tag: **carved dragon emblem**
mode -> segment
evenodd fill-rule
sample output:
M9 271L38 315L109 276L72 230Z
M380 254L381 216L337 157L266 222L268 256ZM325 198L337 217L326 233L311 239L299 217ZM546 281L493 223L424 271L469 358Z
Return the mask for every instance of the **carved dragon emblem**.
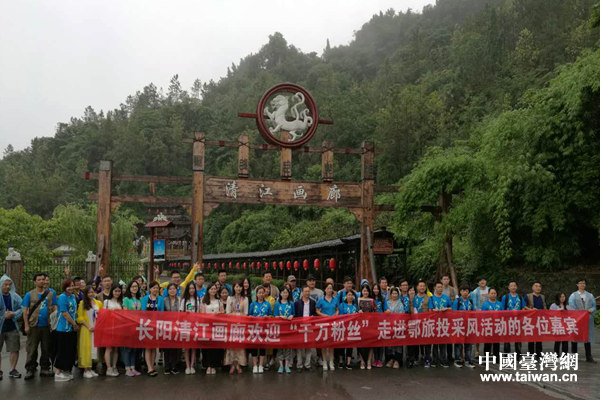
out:
M290 134L289 142L294 142L301 138L307 130L313 123L313 119L310 115L310 110L305 105L305 97L300 91L289 97L280 94L274 97L270 102L270 107L265 107L264 114L269 119L268 123L275 126L269 127L270 134L274 135L281 131L288 131ZM291 120L287 117L288 111L290 112ZM290 99L294 101L290 109ZM270 112L269 108L274 110Z

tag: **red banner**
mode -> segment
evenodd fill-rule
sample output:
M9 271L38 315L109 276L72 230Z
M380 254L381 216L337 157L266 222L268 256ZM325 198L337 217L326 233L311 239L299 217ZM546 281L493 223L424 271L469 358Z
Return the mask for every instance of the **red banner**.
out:
M426 344L567 341L584 342L588 340L589 313L582 311L559 311L539 310L517 311L461 311L429 312L420 314L366 313L329 317L295 318L291 320L270 317L262 318L239 316L175 312L123 311L100 310L95 330L95 347L167 348L321 348L344 347L379 347Z

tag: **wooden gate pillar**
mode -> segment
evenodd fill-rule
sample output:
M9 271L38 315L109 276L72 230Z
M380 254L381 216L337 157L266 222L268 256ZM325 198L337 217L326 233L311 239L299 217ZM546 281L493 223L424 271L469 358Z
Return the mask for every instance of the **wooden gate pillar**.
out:
M372 247L373 237L374 211L374 181L375 177L374 150L374 144L371 142L363 142L361 147L362 151L361 156L361 189L362 193L361 198L362 211L360 220L361 224L361 250L358 282L363 279L369 279L373 281L377 280L375 269Z
M203 253L203 227L204 205L204 167L205 145L205 132L195 133L193 145L193 163L192 167L193 173L192 219L192 225L191 229L192 237L192 254L191 258L192 264L192 268L195 263L202 263Z
M111 222L111 197L112 175L112 161L100 161L98 177L98 199L97 222L96 243L97 249L96 253L97 257L97 265L103 265L103 270L104 274L109 273L110 267Z

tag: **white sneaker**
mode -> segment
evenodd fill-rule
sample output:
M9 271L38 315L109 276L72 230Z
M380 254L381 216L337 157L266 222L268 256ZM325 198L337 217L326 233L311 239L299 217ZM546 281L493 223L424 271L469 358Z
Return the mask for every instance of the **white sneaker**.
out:
M90 374L91 373L93 377L98 377L99 375L93 370L89 370Z
M322 367L323 371L328 371L328 366L326 362L323 362L323 363Z
M333 371L334 369L335 371L335 365L334 361L330 361L329 364L329 370Z
M55 381L60 382L65 382L71 380L72 378L62 372L61 373L55 374L54 379Z
M111 375L109 376L114 377L118 377L119 375L119 373L117 369L116 368L112 368L111 371Z
M190 374L195 374L196 372L195 368L191 367L193 368L190 368Z
M265 371L264 370L263 366L259 366L258 369L258 373L261 374Z
M192 374L191 373L191 369L190 368L186 368L185 370L185 374L188 375Z
M94 376L91 372L90 370L86 370L83 375L84 378L94 378Z
M259 373L259 369L258 366L254 366L253 369L253 373L255 374Z

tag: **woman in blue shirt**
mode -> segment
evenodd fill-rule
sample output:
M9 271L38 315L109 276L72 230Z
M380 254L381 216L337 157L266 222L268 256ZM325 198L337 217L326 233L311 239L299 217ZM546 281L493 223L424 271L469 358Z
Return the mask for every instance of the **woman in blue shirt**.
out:
M271 304L264 300L265 292L265 288L261 285L256 288L256 301L251 303L248 315L254 317L268 317L272 315L272 309ZM263 347L262 349L250 349L250 353L253 358L253 373L264 373L264 362L266 351Z
M339 315L345 315L354 314L358 313L358 307L355 301L355 292L351 290L346 293L344 302L339 304ZM345 367L348 371L352 369L351 365L353 348L344 348L344 355Z
M142 311L164 311L164 298L159 295L160 287L158 282L154 281L149 282L148 293L142 300ZM151 377L157 376L158 372L154 369L155 365L157 351L156 348L145 348L144 355L148 370L147 375Z
M338 302L336 297L334 297L334 288L332 283L329 283L325 286L324 291L325 295L317 301L316 308L317 315L322 316L331 316L338 315ZM331 370L335 370L333 353L333 349L329 348L322 348L323 366L323 371Z
M73 293L74 287L72 279L65 279L61 285L63 292L59 297L57 302L58 308L58 321L56 331L56 354L54 362L54 366L56 370L55 381L67 381L73 379L71 371L77 356L77 333L79 330L79 326L76 321L77 302Z
M286 286L280 291L279 298L274 307L274 317L281 318L287 320L291 320L294 314L293 297L292 293L289 288ZM286 348L277 350L277 359L279 362L279 366L278 373L282 374L284 371L289 374L291 371L290 366L293 365L294 353L295 353L293 349Z
M489 300L485 301L481 307L481 311L501 311L504 309L502 303L497 300L497 292L495 288L489 288L488 292ZM499 351L500 343L484 343L484 354L492 352L491 353L495 356L495 360L494 364L499 361Z
M390 292L388 301L387 302L387 308L388 312L393 313L405 313L405 305L401 298L400 292L397 287L393 287ZM386 349L390 362L388 362L388 366L397 369L402 366L403 352L403 346L393 346Z

